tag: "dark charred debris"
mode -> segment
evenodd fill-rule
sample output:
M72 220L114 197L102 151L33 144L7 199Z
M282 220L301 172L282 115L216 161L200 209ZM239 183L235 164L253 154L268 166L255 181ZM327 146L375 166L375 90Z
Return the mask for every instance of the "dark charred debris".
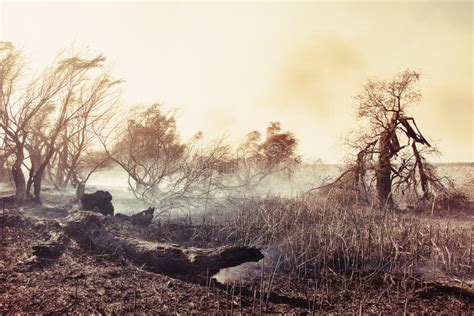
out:
M176 276L185 275L189 277L201 277L205 275L214 275L222 269L237 266L246 262L256 262L263 258L261 251L255 247L237 246L227 246L212 248L200 248L183 246L164 242L158 242L149 237L158 235L154 230L159 230L159 225L151 226L153 219L155 208L151 207L135 214L129 215L118 213L114 216L114 208L112 202L112 195L107 191L97 191L93 193L85 193L79 199L81 208L69 212L66 207L51 208L39 206L40 210L36 209L27 211L30 216L15 223L18 218L9 216L3 216L0 222L2 226L20 225L26 221L31 222L35 225L43 225L46 219L49 228L53 227L45 241L32 245L32 255L36 261L41 262L59 259L72 243L93 255L97 254L112 253L127 260L145 270L170 276Z
M93 193L84 193L80 198L82 209L86 211L93 211L98 212L104 215L108 215L113 216L114 214L114 207L112 203L112 195L107 191L100 190Z

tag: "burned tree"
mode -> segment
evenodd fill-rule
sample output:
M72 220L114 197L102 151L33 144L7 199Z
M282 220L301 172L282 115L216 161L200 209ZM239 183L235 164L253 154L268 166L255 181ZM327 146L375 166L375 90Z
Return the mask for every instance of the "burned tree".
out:
M114 80L105 72L87 82L76 94L75 101L76 113L62 130L58 147L50 163L49 173L51 180L59 187L65 187L70 184L76 188L76 192L79 197L91 175L96 172L108 167L111 161L106 153L99 147L101 142L97 142L97 137L107 132L119 112L116 105L118 100L120 80Z
M238 186L251 190L257 186L266 178L270 175L285 172L289 177L301 160L297 153L298 141L294 134L289 131L283 131L279 122L270 122L266 130L265 138L262 139L262 135L257 131L253 131L247 134L245 139L237 149L235 164L234 173Z
M63 149L71 143L72 137L85 134L85 128L90 129L92 125L91 121L97 121L98 112L108 114L108 110L96 111L95 109L113 105L116 94L112 92L117 82L103 71L104 56L99 56L89 58L73 52L69 54L65 52L58 55L54 62L39 75L28 80L21 52L10 43L0 42L0 126L3 142L8 152L8 161L1 163L12 166L11 172L16 191L15 198L20 203L28 196L40 201L41 186L47 169L55 160L55 156L61 154L57 161L59 170L67 165L68 151ZM30 171L27 182L23 171L24 167ZM83 120L85 112L95 119ZM84 128L75 128L82 125ZM33 196L30 192L33 187Z
M26 197L26 180L22 169L25 163L26 156L25 153L27 138L32 129L32 122L37 115L49 104L68 83L67 77L61 69L54 67L49 68L44 71L40 77L34 78L30 81L25 83L23 79L25 70L25 66L21 52L10 43L6 42L0 42L0 125L4 138L4 144L8 149L11 168L11 172L16 191L15 195L15 199L18 203L24 201Z
M358 117L364 124L364 130L357 139L351 141L350 145L357 151L355 157L338 179L328 186L343 185L357 192L358 197L366 201L371 200L371 192L375 191L374 197L376 204L380 207L394 207L393 195L395 191L405 194L409 193L417 196L418 201L431 199L433 190L441 190L445 188L441 178L437 177L434 168L425 160L425 155L437 152L420 132L414 118L407 113L409 106L419 103L422 96L416 85L419 79L419 74L413 71L405 71L391 81L369 81L364 87L363 92L356 97L358 104Z
M67 83L55 96L54 103L55 107L50 118L55 122L40 130L32 130L31 135L39 134L42 146L37 150L29 150L30 156L37 156L37 163L32 163L30 171L30 180L33 184L34 199L40 201L41 186L46 170L55 155L62 153L66 155L70 152L75 155L71 158L59 156L57 163L57 171L61 172L63 168L77 175L79 160L86 153L85 148L91 140L90 136L94 123L101 122L102 117L110 111L110 106L115 105L117 93L114 88L120 81L112 79L110 75L101 72L105 59L102 55L91 58L86 58L75 54L70 57L62 59L56 66L58 71L63 73ZM75 138L80 139L79 143L74 142Z
M164 211L168 209L191 208L197 203L203 203L212 193L222 189L218 180L218 171L213 168L219 161L226 160L228 147L219 142L206 146L199 145L202 137L200 132L188 142L182 142L176 130L176 123L173 114L164 113L158 104L147 107L138 107L132 110L127 121L119 132L115 144L110 147L103 138L103 145L111 160L117 164L127 173L129 188L137 199L144 201Z

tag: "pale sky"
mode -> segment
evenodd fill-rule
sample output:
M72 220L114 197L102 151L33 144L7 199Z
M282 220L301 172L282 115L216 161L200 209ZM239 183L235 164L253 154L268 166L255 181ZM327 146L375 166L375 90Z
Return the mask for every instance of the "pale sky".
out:
M50 63L59 50L69 46L86 47L107 57L114 75L125 80L122 101L123 106L160 102L169 108L179 108L178 127L184 139L201 130L209 138L227 135L230 142L240 141L247 132L257 129L263 132L269 121L280 121L284 129L292 130L300 140L300 152L308 162L320 157L327 162L341 162L346 149L341 145L349 130L356 127L354 98L367 79L374 77L388 78L408 68L419 71L422 75L420 84L424 97L423 102L412 111L423 134L434 142L444 154L438 161L473 161L474 138L473 133L473 2L386 2L267 2L93 2L33 2L3 1L1 7L0 36L23 50L33 70Z

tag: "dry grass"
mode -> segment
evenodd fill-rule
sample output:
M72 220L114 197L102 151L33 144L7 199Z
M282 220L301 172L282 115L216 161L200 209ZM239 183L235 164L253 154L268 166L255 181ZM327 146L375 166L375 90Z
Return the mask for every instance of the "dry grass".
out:
M243 244L266 248L267 260L265 269L255 265L248 265L247 271L243 269L229 273L227 281L234 286L250 275L254 283L260 283L256 289L257 305L267 302L271 295L302 296L307 303L307 308L311 311L334 305L341 300L350 300L361 309L368 302L377 303L389 301L404 301L403 312L409 311L409 303L423 296L430 282L442 282L472 291L473 271L473 244L474 230L469 223L420 215L382 211L368 207L350 206L337 200L312 195L296 199L288 199L277 197L231 200L228 209L210 211L197 220L188 220L162 227L173 227L173 232L163 229L160 237L173 241L202 246L214 246L226 244Z
M117 277L110 277L108 270L115 265L114 260L92 258L79 249L72 249L61 261L41 271L26 270L30 246L48 230L26 226L20 231L1 230L7 244L2 261L5 266L18 265L19 269L7 269L6 280L14 276L32 279L32 286L10 280L3 294L6 310L39 311L59 311L66 307L68 311L140 311L156 312L201 311L261 313L268 312L309 312L394 313L450 311L470 314L474 296L473 245L474 234L472 219L433 217L430 212L419 214L385 211L354 205L336 195L327 197L314 194L292 199L277 197L231 199L225 206L200 215L183 217L155 224L144 232L149 238L205 247L234 244L261 246L266 254L263 262L246 264L223 272L218 279L226 284L218 285L208 275L205 284L197 285L157 276L140 270L135 279L136 285L127 283L125 274L138 268L128 264L121 268ZM85 270L94 282L66 284L61 278L53 282L60 289L65 302L55 300L54 291L46 291L44 301L36 303L25 298L50 281L49 276L63 270ZM97 297L97 305L89 310L85 306L90 303L91 297ZM143 300L129 299L130 294L138 291ZM98 298L96 293L103 288L110 294ZM15 245L23 239L28 245ZM35 232L30 238L27 232L31 230ZM70 292L74 300L67 299ZM152 290L158 286L164 290ZM162 287L159 282L170 285Z

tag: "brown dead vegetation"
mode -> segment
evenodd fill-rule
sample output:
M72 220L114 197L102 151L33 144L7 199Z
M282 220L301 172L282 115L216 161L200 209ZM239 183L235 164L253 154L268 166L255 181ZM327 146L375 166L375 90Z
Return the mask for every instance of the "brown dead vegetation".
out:
M249 265L220 279L223 285L211 279L212 275L203 273L201 279L181 277L171 279L162 275L145 271L143 266L122 252L107 250L92 252L86 247L81 247L73 240L58 259L33 257L34 247L52 241L63 229L54 221L28 217L29 211L6 210L1 218L2 236L1 266L3 285L0 294L2 311L75 312L181 312L238 311L258 313L263 312L387 312L394 313L451 310L469 314L473 290L472 249L472 231L456 222L434 221L421 217L391 213L382 214L376 209L347 209L343 205L329 204L324 198L313 195L299 200L274 198L233 201L234 209L226 212L212 211L200 219L180 219L155 223L145 231L141 228L129 228L130 233L135 230L148 240L158 242L177 242L187 246L212 247L237 244L266 246L264 261Z
M339 177L330 183L315 189L328 188L334 188L347 194L351 202L376 205L381 209L398 207L395 199L402 199L415 209L443 209L451 205L464 206L467 198L455 187L450 179L438 176L433 165L428 162L426 157L439 152L430 144L420 131L413 117L409 116L408 111L409 107L420 102L422 97L421 93L416 86L420 76L417 72L407 70L390 81L378 80L369 80L360 94L356 96L358 115L364 126L354 139L349 140L348 144L357 153L351 159Z

